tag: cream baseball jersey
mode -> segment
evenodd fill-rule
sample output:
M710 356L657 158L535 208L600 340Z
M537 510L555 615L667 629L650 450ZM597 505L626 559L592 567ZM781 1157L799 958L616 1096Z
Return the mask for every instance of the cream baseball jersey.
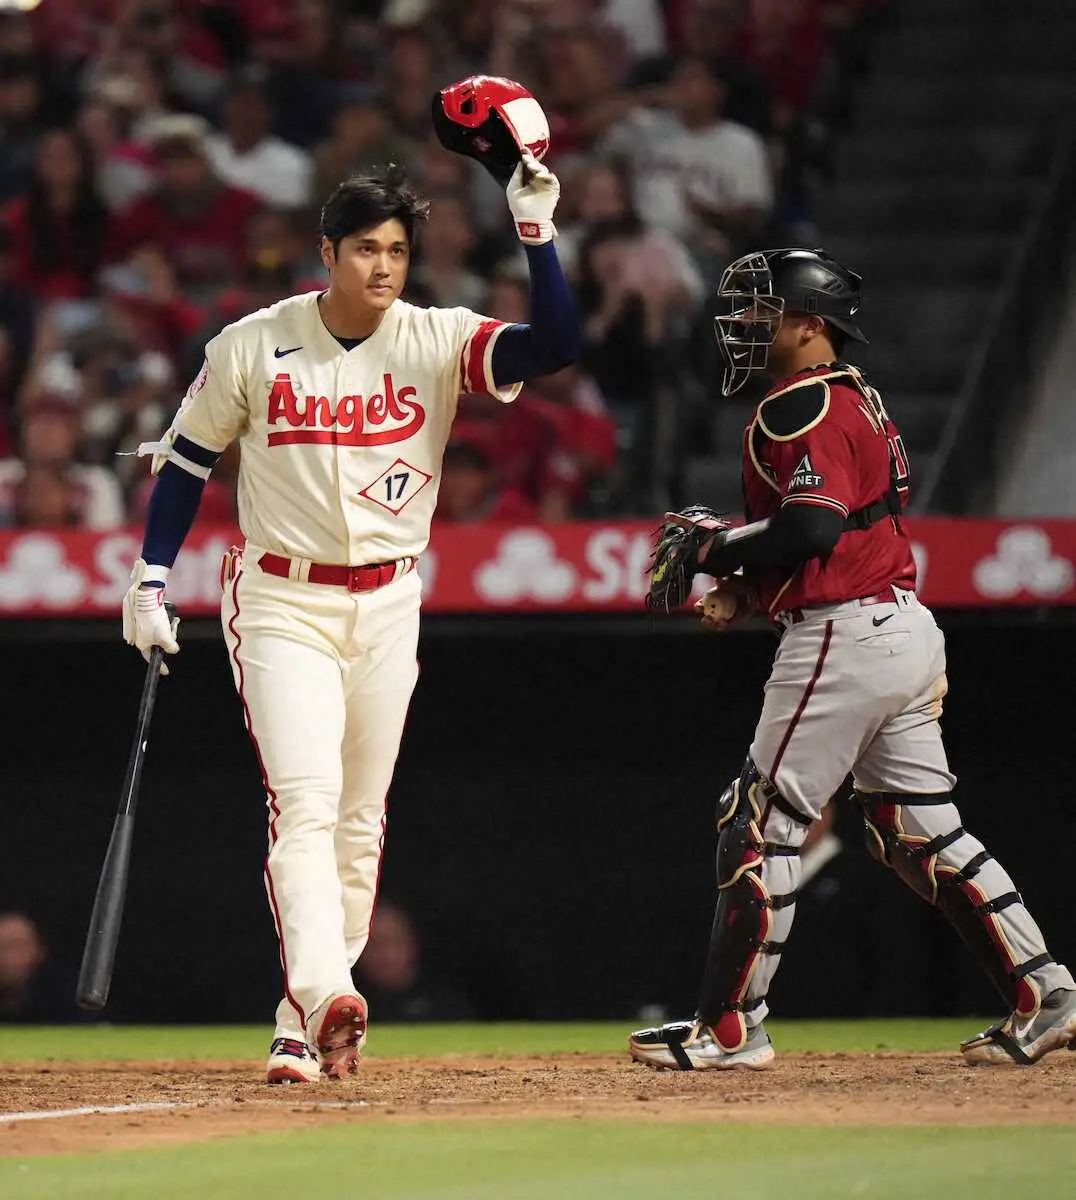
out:
M492 375L492 349L505 324L462 309L423 309L398 300L386 312L377 331L347 351L322 324L317 292L291 297L229 325L207 344L205 363L180 406L171 430L217 453L238 437L241 451L238 490L239 523L248 541L263 549L316 562L358 565L418 555L426 546L437 497L442 459L460 393L485 391L506 402L516 399L521 383L498 389Z

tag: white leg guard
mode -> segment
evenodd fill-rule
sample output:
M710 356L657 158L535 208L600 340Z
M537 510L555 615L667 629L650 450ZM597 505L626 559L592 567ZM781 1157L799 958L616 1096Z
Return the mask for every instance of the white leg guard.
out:
M855 800L863 812L872 853L892 869L920 896L939 907L978 959L1013 1011L1024 1017L1037 1012L1043 998L1056 988L1072 989L1075 985L1068 969L1057 963L1047 949L1044 938L1006 871L962 825L960 815L948 792L926 795L855 792Z

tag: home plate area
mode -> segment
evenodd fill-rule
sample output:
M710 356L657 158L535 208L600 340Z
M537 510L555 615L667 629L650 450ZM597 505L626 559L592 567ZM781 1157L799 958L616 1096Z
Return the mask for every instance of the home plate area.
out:
M657 1072L629 1062L625 1055L570 1054L503 1058L474 1055L432 1059L368 1059L351 1081L270 1088L260 1080L259 1063L95 1063L7 1066L1 1083L0 1155L29 1155L172 1144L254 1132L363 1121L415 1121L447 1118L622 1117L671 1122L693 1120L870 1125L915 1124L975 1125L1076 1123L1075 1055L1056 1055L1032 1069L969 1067L952 1054L783 1054L769 1072Z

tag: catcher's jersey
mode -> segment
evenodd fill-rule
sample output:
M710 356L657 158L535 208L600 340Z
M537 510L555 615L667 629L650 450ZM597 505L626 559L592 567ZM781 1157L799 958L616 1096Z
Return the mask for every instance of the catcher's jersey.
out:
M239 523L248 541L260 547L317 562L358 565L418 555L427 544L438 491L443 452L461 392L485 391L507 402L517 397L521 384L498 389L492 375L492 348L505 324L462 309L422 309L398 300L387 310L377 330L349 351L330 334L320 318L317 293L304 293L231 323L206 345L206 360L173 421L175 431L217 453L238 437L241 451L238 490Z
M746 517L749 522L773 515L781 506L800 503L826 506L845 516L884 498L894 477L902 508L908 499L909 467L902 440L876 392L855 368L841 363L801 372L775 387L759 405L745 433L743 481ZM794 571L774 567L751 573L765 611L825 605L874 595L891 582L914 589L916 570L908 536L900 518L884 516L868 529L844 532L830 556L810 559Z

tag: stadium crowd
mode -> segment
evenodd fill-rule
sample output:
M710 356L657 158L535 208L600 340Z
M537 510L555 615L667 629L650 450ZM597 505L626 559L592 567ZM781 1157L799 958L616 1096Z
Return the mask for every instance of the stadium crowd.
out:
M558 245L585 320L585 350L578 365L530 384L515 405L464 396L446 458L437 520L549 519L652 512L675 498L676 465L686 448L709 436L705 414L719 369L707 300L723 264L751 245L813 242L815 199L885 0L288 0L43 0L29 12L0 9L0 519L0 525L109 528L141 519L148 493L147 460L130 452L160 434L201 361L203 344L225 324L297 291L325 286L315 244L319 206L336 182L351 172L397 160L434 204L416 253L406 299L416 304L463 305L509 321L527 320L527 275L500 188L469 161L444 152L431 133L430 98L445 84L477 71L519 78L539 97L551 120L553 168L562 181ZM199 521L234 519L235 452L222 459L205 493Z

